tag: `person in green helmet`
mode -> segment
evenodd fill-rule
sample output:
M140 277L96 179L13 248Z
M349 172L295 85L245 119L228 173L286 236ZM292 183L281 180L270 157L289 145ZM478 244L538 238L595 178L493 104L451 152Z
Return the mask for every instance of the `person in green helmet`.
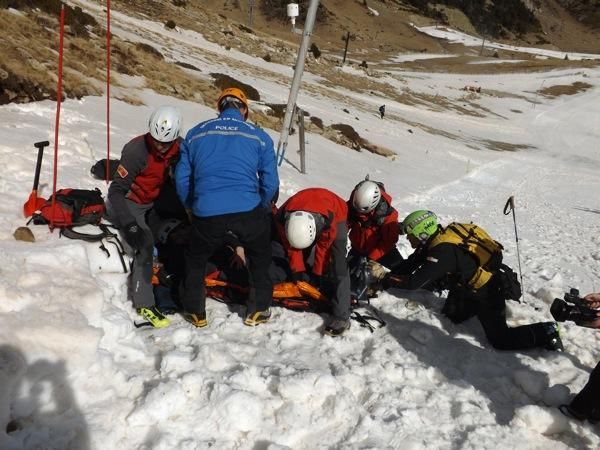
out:
M384 281L384 286L411 290L424 289L435 291L449 290L443 313L457 324L473 316L477 316L491 345L499 350L521 350L539 347L549 350L563 350L556 322L545 322L510 328L506 322L506 310L505 301L510 298L517 300L521 294L516 276L510 277L505 274L514 274L510 268L502 263L502 246L477 225L452 223L445 227L440 226L436 214L427 210L419 210L408 215L401 224L402 230L415 250L407 259L393 268ZM513 281L512 290L507 284L507 277Z

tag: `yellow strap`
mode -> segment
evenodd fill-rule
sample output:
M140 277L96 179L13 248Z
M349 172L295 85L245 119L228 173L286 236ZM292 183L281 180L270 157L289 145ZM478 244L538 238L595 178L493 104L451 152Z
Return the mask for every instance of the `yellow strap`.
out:
M468 284L472 289L476 291L480 289L488 283L491 278L493 274L486 270L481 267L478 267L475 273L469 281Z

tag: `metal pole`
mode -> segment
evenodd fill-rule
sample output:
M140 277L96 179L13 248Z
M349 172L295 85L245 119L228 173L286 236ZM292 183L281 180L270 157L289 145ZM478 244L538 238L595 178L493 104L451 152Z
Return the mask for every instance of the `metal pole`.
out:
M346 60L347 53L349 41L350 39L350 32L348 31L346 36L346 40L344 52L343 57L342 65L344 65Z
M525 288L523 284L523 279L522 274L520 253L519 246L519 240L518 236L516 218L515 211L514 196L510 196L506 203L503 211L506 216L512 211L513 220L517 253L518 260L518 264L520 279L523 302L525 301Z
M302 42L298 52L294 75L289 95L281 133L277 148L278 165L281 166L284 158L286 148L293 116L294 110L304 68L306 55L315 21L319 0L311 0L307 14Z
M304 113L302 109L296 107L297 111L297 117L299 133L300 162L301 173L306 175L306 166L305 157L306 156L305 149L305 136L304 117Z
M107 54L106 58L107 62L107 71L106 75L107 79L106 84L106 130L107 148L106 171L106 184L109 184L111 172L110 171L110 86L111 64L111 45L110 36L111 32L110 27L110 0L107 0L106 7L107 5L107 32L106 30L107 38L106 42L107 48Z
M248 27L253 28L253 14L254 0L248 0L248 5L249 23Z

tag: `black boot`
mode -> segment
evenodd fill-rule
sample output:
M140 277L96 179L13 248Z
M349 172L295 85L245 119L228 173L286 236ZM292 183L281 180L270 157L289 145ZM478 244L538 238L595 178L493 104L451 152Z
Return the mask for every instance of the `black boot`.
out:
M543 329L544 333L544 342L543 346L546 350L555 351L564 351L564 347L559 333L559 325L555 322L546 322L538 325Z

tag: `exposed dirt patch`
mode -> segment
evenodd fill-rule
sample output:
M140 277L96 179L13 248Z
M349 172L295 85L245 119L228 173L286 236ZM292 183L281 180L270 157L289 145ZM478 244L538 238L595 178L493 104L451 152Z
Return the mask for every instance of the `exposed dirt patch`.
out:
M569 85L556 85L545 88L539 91L540 94L549 97L556 97L562 95L573 95L578 93L583 92L592 87L592 85L582 82L575 82Z
M163 61L164 57L157 49L150 45L145 43L136 43L136 48L142 51L152 55Z
M366 139L361 137L357 131L352 126L345 124L333 124L330 126L325 126L322 119L314 116L310 116L310 112L304 111L304 116L309 118L308 123L305 119L305 126L307 131L324 136L328 139L357 151L365 150L386 157L393 157L396 153L389 149L372 143ZM261 126L267 126L270 128L277 129L282 127L285 113L286 104L266 104L270 108L268 116L261 112L256 112L250 117L254 122ZM292 125L296 127L295 120Z
M515 144L498 141L490 140L484 140L480 141L485 145L485 147L491 150L498 151L510 151L512 152L520 150L535 148L533 146L525 144Z
M422 123L405 120L406 123L414 128L418 128L430 134L443 136L452 140L456 141L460 141L462 139L459 135L445 131L445 130L438 129ZM412 130L409 130L410 133L413 133Z
M600 60L584 60L580 61L559 59L535 59L534 55L510 51L499 51L499 59L491 57L487 58L466 55L446 58L437 58L400 63L394 66L399 69L421 72L475 74L519 73L532 72L539 72L562 68L577 68L596 67L600 64ZM477 64L478 61L493 61L493 63ZM503 60L513 60L517 62L503 62Z
M375 145L360 136L352 126L345 124L334 124L328 129L338 131L338 136L335 140L339 143L358 151L365 149L371 152L382 156L391 157L395 155L395 152L382 146ZM330 133L327 129L324 134L326 135L330 135Z
M29 11L22 15L0 10L0 26L5 34L0 43L0 51L4 57L0 60L0 102L27 102L45 99L56 99L58 55L58 19L39 10ZM131 44L113 36L111 40L111 63L113 71L134 76L143 76L147 79L146 86L160 93L184 99L200 100L207 95L216 99L215 88L208 81L190 76L182 69L165 61L163 55L153 47L143 44ZM99 25L86 25L95 37L86 37L71 32L69 28L65 29L63 67L63 97L78 98L87 95L102 95L106 81L106 67L105 30ZM116 88L120 86L118 80L110 79ZM125 95L133 102L139 101Z
M313 125L322 130L324 129L323 122L320 118L316 117L310 117L310 121Z
M222 90L228 88L236 88L240 89L245 93L249 100L260 101L260 96L259 92L255 88L232 77L228 75L219 73L211 73L211 75L215 81L215 85L218 89Z
M279 118L279 119L283 119L285 115L285 111L287 106L287 104L271 104L267 103L266 105L273 111L273 116Z

